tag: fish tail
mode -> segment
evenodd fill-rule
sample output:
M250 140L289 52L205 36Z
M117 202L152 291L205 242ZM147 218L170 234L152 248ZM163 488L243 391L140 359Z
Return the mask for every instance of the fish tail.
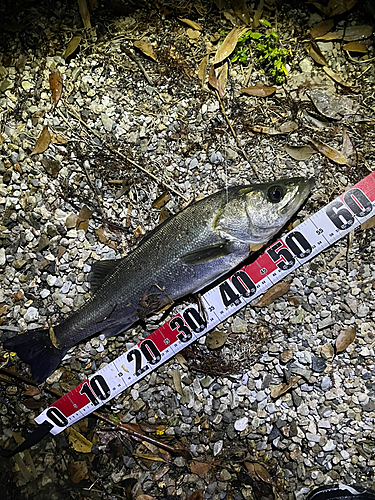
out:
M15 351L20 358L31 366L32 377L36 382L40 383L46 380L57 368L68 349L59 349L53 345L49 333L48 329L41 329L39 330L32 330L23 334L15 336L3 342L4 347L9 350Z

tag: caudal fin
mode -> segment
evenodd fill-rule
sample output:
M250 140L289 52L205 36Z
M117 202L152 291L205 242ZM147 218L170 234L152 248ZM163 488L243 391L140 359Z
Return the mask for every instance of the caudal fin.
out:
M32 377L35 381L40 383L46 380L57 368L66 352L66 350L60 350L53 345L50 338L48 330L32 330L28 332L8 339L3 342L4 347L9 350L15 351L20 358L31 366Z

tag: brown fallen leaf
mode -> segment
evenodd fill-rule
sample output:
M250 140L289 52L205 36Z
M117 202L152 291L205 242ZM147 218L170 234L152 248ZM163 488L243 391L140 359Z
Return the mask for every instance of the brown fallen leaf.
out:
M191 41L193 41L199 38L201 35L200 31L192 29L193 28L188 28L186 32L187 35Z
M269 305L275 301L279 297L283 295L289 291L290 287L290 282L279 282L270 288L261 298L255 305L255 307L264 307Z
M34 396L40 394L40 392L38 388L34 386L28 386L26 390L22 392L23 395L28 396Z
M343 46L343 49L349 52L364 53L365 55L368 51L367 48L362 42L354 41L348 43Z
M326 6L318 2L312 1L310 2L328 17L332 17L343 13L353 8L357 0L330 0Z
M180 353L179 353L175 355L175 358L181 366L185 371L188 371L188 367L187 362L183 355Z
M255 29L259 26L259 20L261 19L263 11L264 5L264 0L260 0L257 8L255 12L254 13L253 19L252 28Z
M61 165L59 161L48 158L43 158L41 162L45 169L48 174L55 178L57 177L59 172L61 168Z
M227 340L228 336L227 332L221 331L212 331L208 333L206 337L205 344L208 348L212 350L217 349L223 346Z
M201 83L202 87L204 85L206 78L206 74L209 57L208 53L202 60L199 65L198 70L198 78Z
M221 99L222 98L224 97L224 91L221 86L216 75L214 64L212 64L209 72L209 76L208 81L211 86L212 87L217 91Z
M85 461L77 461L69 464L68 469L71 476L71 478L74 484L78 484L80 482L84 479L88 479L89 475L87 465Z
M369 25L358 25L356 26L349 26L344 30L338 30L334 32L330 32L320 37L315 38L318 40L324 41L337 40L341 40L349 42L353 41L360 40L370 37L372 34L372 27Z
M319 64L323 66L327 66L327 62L316 43L311 40L309 43L305 44L305 49L312 59Z
M136 454L135 452L134 457L140 458L154 462L164 462L165 464L166 460L165 459L159 456L151 454L137 453Z
M360 226L362 230L365 230L370 229L375 226L375 216L374 216L372 217L363 223L362 222L361 226Z
M155 51L153 46L150 44L141 40L133 42L133 45L140 50L146 55L156 61L157 61L157 55Z
M186 500L203 500L204 498L204 490L200 489L199 490L195 490Z
M82 434L77 431L72 427L68 428L69 434L68 438L69 442L75 451L82 453L90 453L92 448L92 442L85 438Z
M209 463L201 462L197 461L193 461L190 465L191 472L194 474L200 475L204 475L211 469L212 465Z
M155 208L160 208L164 206L170 199L168 192L168 190L165 190L163 193L152 202L152 207Z
M137 500L156 500L155 498L149 495L143 494L142 494L138 496L134 499Z
M170 215L166 207L162 207L161 211L160 212L159 217L158 224L161 224L162 223L170 217Z
M245 25L249 25L251 21L250 13L245 1L246 0L230 0L230 4L233 10L236 15Z
M115 241L112 240L107 236L105 231L103 227L98 227L100 228L95 229L95 233L99 241L105 245L113 249L117 249L117 245Z
M182 18L178 18L180 21L186 24L195 30L201 31L202 29L202 28L199 24L194 21L188 19Z
M323 69L328 76L333 80L340 85L345 87L350 88L355 87L351 84L346 82L336 73L330 68L328 66L324 66Z
M68 140L64 137L58 134L52 132L50 133L51 137L51 142L54 144L67 144Z
M331 30L334 24L334 23L333 19L329 19L320 22L316 25L310 30L310 34L312 38L316 38L324 35Z
M42 408L44 405L45 407L45 401L41 400L37 400L33 398L29 398L22 403L29 409L34 409L36 410Z
M48 126L45 126L42 131L35 145L34 149L30 155L39 154L43 152L46 151L50 144L51 140L51 135L48 129Z
M356 336L356 329L354 328L348 328L341 332L338 336L335 343L336 352L339 353L345 351L348 346L353 342Z
M318 151L332 161L338 164L342 165L346 165L347 163L347 158L338 151L330 146L320 141L316 141L312 139L308 139Z
M76 225L76 229L78 230L82 229L86 232L87 232L90 218L92 217L93 213L85 204L80 210L77 221Z
M320 354L324 359L328 360L332 360L334 356L334 348L332 344L331 343L327 343L323 345L321 349Z
M174 386L177 392L183 397L184 395L184 393L181 382L181 373L179 369L175 369L174 371L173 369L172 375Z
M268 97L268 96L273 94L277 89L276 87L268 87L264 85L260 84L255 85L257 86L251 86L246 88L242 88L241 87L240 92L253 96L260 97Z
M91 28L91 24L90 15L87 5L86 0L78 0L78 4L79 10L83 23L85 29L89 29Z
M65 60L76 51L77 47L78 47L82 37L78 36L76 36L72 38L68 44L63 55L63 57Z
M218 68L218 73L217 77L219 84L223 90L224 92L226 86L228 71L228 63L227 61Z
M287 121L280 125L279 128L259 125L254 125L249 128L255 132L262 133L272 135L284 134L293 131L297 129L298 127L297 123L291 121Z
M215 65L223 61L232 54L237 44L239 37L249 29L245 28L240 29L235 26L229 33L224 40L223 44L219 45L215 55L214 63Z
M55 105L56 106L61 96L63 86L63 82L61 73L58 71L54 72L49 75L49 79L50 89L52 94L52 98Z
M260 479L266 483L271 484L272 484L272 480L271 476L266 468L262 465L258 463L254 462L245 462L245 465L248 471L252 477L256 479Z
M276 386L271 386L271 397L273 398L277 398L288 391L291 388L302 378L298 375L291 379L289 384L283 383L280 384Z
M298 161L304 161L310 158L314 152L314 150L309 146L297 146L285 145L285 149L288 154L294 159Z
M358 160L356 150L352 139L346 130L344 128L343 133L343 141L342 145L341 152L347 159L348 163L349 166L353 166L356 165Z

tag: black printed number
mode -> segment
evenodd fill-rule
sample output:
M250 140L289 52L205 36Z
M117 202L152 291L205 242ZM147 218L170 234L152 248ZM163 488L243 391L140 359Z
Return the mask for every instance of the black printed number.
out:
M68 425L68 421L66 417L61 412L61 411L54 407L50 407L46 412L46 415L56 426L61 427L65 427Z
M281 270L287 270L291 268L295 264L295 260L288 248L282 247L283 243L279 241L277 242L271 247L267 250L267 252L271 258ZM280 258L284 259L279 262Z
M343 230L351 226L354 222L354 218L352 214L345 206L340 200L335 200L326 208L326 213L329 218L334 224L338 229Z
M161 359L161 355L159 350L153 341L149 339L145 339L139 347L128 352L127 357L128 362L135 361L135 375L139 376L150 368L148 364L143 365L142 360L142 353L148 363L153 364L158 363Z
M344 201L350 209L355 215L359 217L363 217L369 214L372 210L372 203L367 197L361 190L357 188L353 188L347 192L344 196Z
M176 328L178 332L176 336L179 341L183 342L187 342L192 338L192 334L190 330L185 324L182 318L180 317L174 317L170 322L170 327L172 330L176 330Z
M92 404L97 405L99 404L99 400L103 401L110 397L110 389L105 379L102 375L96 375L90 379L89 383L85 382L82 387L79 394L86 395Z

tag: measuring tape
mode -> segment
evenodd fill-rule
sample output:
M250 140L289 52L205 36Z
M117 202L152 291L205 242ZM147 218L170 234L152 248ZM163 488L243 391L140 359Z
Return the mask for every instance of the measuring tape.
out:
M44 426L54 435L58 434L75 422L88 415L154 370L187 346L194 342L296 269L370 218L375 214L375 170L353 187L270 246L252 263L243 267L238 271L202 296L205 311L201 311L197 305L191 304L129 350L88 378L37 416L34 421Z

